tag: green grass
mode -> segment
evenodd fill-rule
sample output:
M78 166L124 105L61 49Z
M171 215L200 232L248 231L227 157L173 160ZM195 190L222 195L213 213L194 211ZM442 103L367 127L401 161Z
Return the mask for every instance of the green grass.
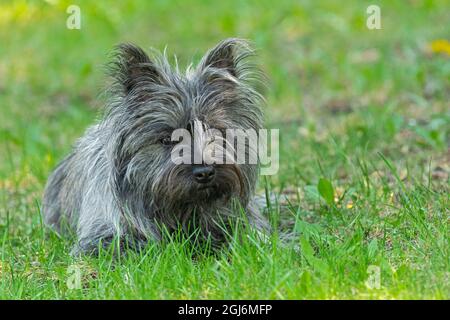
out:
M4 299L207 298L331 299L344 298L449 299L449 196L450 56L429 49L430 43L438 39L450 39L448 2L444 1L346 1L345 6L338 1L222 1L211 5L206 1L122 1L111 5L109 1L56 1L55 5L31 1L1 1L0 9L0 298ZM292 245L281 245L276 232L268 243L252 235L214 256L198 253L192 258L192 247L181 240L160 245L151 245L143 254L130 254L115 263L107 252L98 258L73 259L69 254L71 242L45 232L39 213L42 191L48 174L97 115L104 100L100 95L105 82L102 68L113 45L123 41L135 42L145 47L167 48L184 65L199 58L206 49L228 35L251 39L259 51L258 59L269 79L265 111L268 128L280 128L280 170L277 175L261 179L258 192L272 191L280 200L271 204L270 217L276 231L298 231ZM382 30L368 30L365 25L366 9L369 4L381 5ZM65 29L67 5L80 4L82 12L82 30ZM373 268L380 270L380 288L372 288L366 284ZM82 289L68 289L75 267L81 272Z

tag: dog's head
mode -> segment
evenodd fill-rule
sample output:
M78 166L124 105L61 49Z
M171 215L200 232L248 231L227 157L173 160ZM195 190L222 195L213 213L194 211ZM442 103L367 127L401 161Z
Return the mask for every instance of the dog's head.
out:
M156 208L166 214L177 214L190 208L211 206L216 203L223 203L236 196L245 205L253 192L256 183L258 166L256 162L250 162L249 158L254 142L244 138L244 149L236 146L236 139L228 136L239 130L257 132L262 127L261 96L253 86L259 78L257 70L246 59L253 54L245 40L227 39L206 53L196 68L189 67L185 73L180 73L177 66L172 69L164 55L154 55L151 59L142 49L130 44L120 45L111 68L115 82L111 88L113 100L103 123L112 131L109 148L114 170L112 177L116 194L122 204L132 212ZM236 161L237 148L245 153L245 161Z

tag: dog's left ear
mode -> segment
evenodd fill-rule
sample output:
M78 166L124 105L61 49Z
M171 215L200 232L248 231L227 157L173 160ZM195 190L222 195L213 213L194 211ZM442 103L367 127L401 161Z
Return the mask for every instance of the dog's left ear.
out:
M144 83L161 83L161 73L158 67L140 47L127 43L116 45L115 56L110 66L109 71L110 75L114 78L125 95L128 94Z
M239 79L243 74L244 71L240 64L248 57L253 55L253 51L250 47L247 41L235 38L230 38L222 41L215 47L206 53L199 65L199 70L209 67L226 70L231 75Z

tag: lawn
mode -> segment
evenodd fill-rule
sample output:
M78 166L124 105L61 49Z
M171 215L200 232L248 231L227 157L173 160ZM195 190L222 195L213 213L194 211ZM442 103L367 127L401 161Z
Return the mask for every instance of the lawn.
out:
M3 0L0 4L0 299L374 299L450 299L449 223L450 119L450 13L448 1L415 0L405 1L294 1L193 1L111 1ZM151 244L145 252L127 255L116 261L106 251L99 257L70 257L71 240L59 238L44 228L40 214L41 197L47 176L98 115L104 102L105 77L104 66L114 45L126 41L176 54L180 65L187 65L220 40L230 36L250 39L258 51L257 62L268 77L265 108L266 127L280 129L280 170L276 175L261 177L257 193L274 195L267 213L275 231L270 241L262 241L252 234L215 255L210 255L178 239L161 245ZM67 7L76 3L81 9L81 30L66 29ZM368 30L366 9L371 3L381 7L381 30ZM296 234L288 243L278 240L287 232Z

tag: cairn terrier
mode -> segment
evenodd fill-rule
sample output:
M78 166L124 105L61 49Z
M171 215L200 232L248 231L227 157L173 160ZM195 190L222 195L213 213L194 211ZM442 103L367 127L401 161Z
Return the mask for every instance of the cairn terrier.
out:
M261 129L263 122L261 106L263 98L256 88L255 80L260 79L258 69L248 61L253 52L246 41L238 39L226 39L206 53L196 67L189 66L185 72L180 72L177 66L171 67L165 55L154 53L151 57L138 47L130 44L119 45L109 69L113 80L106 109L101 120L87 130L71 152L56 168L48 179L43 198L43 212L45 223L59 233L73 232L78 240L71 253L96 253L100 247L108 246L117 239L120 246L140 248L151 240L161 240L164 230L196 230L200 236L216 245L226 242L226 234L231 221L244 217L250 226L262 231L268 230L268 224L255 205L254 194L260 165L247 163L176 163L171 155L175 145L171 135L175 129L182 128L194 135L194 143L208 136L206 128L212 128L221 132L228 129ZM202 149L205 145L201 143L192 149Z

